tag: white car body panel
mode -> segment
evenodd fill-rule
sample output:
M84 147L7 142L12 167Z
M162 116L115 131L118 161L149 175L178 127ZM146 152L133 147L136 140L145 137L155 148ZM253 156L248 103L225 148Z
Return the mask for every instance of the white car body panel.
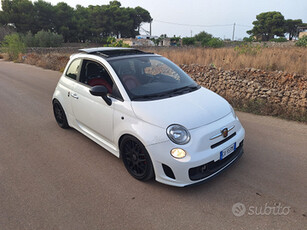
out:
M227 101L218 95L207 89L202 88L193 92L174 97L159 100L140 102L132 102L132 108L138 118L152 124L157 125L163 128L167 128L171 124L178 124L182 125L188 129L193 129L216 121L230 113L230 108Z

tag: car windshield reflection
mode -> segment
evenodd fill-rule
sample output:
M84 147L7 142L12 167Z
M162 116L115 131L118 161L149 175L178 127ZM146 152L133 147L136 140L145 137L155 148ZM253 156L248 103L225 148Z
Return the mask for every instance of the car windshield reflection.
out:
M110 60L109 62L119 77L131 100L135 101L140 100L152 100L176 96L191 92L200 88L200 86L196 83L183 71L176 65L167 59L159 56L141 56L143 57L128 58L130 59L125 58Z

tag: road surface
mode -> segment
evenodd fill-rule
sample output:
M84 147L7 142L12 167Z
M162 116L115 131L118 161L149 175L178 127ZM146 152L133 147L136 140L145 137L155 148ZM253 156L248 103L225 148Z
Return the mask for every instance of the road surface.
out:
M61 73L31 66L0 61L0 229L65 229L195 229L307 229L307 125L279 119L237 112L238 116L246 130L245 153L238 162L222 174L206 183L188 188L175 188L152 181L145 183L137 181L128 174L121 161L81 134L73 129L66 130L60 129L54 120L51 103L51 96Z

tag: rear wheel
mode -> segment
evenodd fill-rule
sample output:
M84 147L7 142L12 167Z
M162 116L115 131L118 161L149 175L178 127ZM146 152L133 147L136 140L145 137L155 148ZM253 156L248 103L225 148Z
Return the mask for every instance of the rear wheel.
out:
M135 138L131 136L125 136L121 142L120 146L120 150L122 158L122 159L127 170L133 177L139 180L145 181L150 179L153 178L154 174L153 166L149 155L146 149L142 143L138 140Z
M69 127L66 116L65 112L60 103L58 100L54 100L53 103L53 110L55 118L57 122L60 127L65 129L69 128Z

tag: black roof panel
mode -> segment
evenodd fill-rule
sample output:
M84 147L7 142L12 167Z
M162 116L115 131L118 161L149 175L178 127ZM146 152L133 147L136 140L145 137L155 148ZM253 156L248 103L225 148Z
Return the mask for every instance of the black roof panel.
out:
M85 53L89 54L100 55L106 57L112 57L128 55L147 54L153 54L151 53L144 52L142 51L137 49L131 48L113 47L99 47L97 48L79 49L79 51Z

